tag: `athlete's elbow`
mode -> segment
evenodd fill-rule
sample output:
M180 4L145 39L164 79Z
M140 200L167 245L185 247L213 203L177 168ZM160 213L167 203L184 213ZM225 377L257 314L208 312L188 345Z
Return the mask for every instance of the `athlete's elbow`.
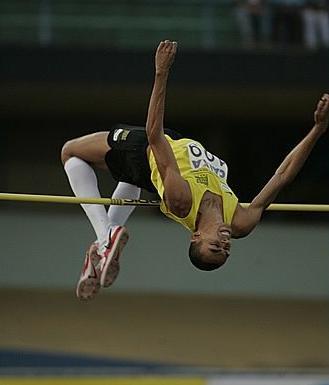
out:
M277 171L276 174L275 174L278 179L278 183L283 187L286 185L290 184L294 179L295 178L295 174L290 172L290 170L288 169L283 170L285 171Z

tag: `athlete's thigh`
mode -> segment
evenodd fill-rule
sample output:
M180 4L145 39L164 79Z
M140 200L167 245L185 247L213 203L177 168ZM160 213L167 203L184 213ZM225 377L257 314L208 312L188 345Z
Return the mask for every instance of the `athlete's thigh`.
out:
M105 161L105 157L106 153L111 149L107 142L108 132L97 132L80 137L69 141L65 144L63 148L63 152L64 158L68 156L69 157L75 156L86 161L86 162L91 163L96 166L102 168L107 169Z

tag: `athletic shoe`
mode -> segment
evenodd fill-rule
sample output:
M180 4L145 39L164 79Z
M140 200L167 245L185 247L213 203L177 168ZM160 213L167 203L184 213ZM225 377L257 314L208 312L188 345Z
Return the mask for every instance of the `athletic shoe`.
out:
M100 283L102 287L107 287L113 284L119 273L120 268L119 261L120 256L124 247L128 241L129 236L128 232L126 228L121 226L115 226L110 231L108 244L105 247L105 251L102 256L104 258L100 279Z
M98 253L98 243L93 243L87 251L83 267L80 278L77 285L76 292L77 297L82 300L89 300L94 298L100 289L100 283L101 265L100 261L101 257Z

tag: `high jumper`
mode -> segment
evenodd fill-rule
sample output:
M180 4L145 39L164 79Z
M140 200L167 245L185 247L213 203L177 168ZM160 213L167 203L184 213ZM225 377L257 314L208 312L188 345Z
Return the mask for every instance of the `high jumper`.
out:
M274 200L282 189L293 181L309 156L315 144L327 130L329 118L329 94L324 94L318 102L314 115L314 125L308 133L286 157L266 184L248 207L242 206L227 183L228 167L223 160L207 151L200 143L192 139L179 137L174 131L164 129L165 102L167 82L171 66L176 55L177 43L167 40L160 42L155 55L155 76L145 128L135 127L123 124L113 127L108 131L95 133L65 142L62 151L62 161L72 189L76 197L100 197L95 168L109 171L118 183L112 197L138 199L142 188L152 192L157 192L161 199L160 209L167 216L187 228L192 233L189 248L189 256L193 265L202 270L210 271L218 268L226 262L230 254L231 238L241 238L249 235L261 219L263 212ZM96 235L96 241L89 247L76 291L78 298L85 300L94 298L101 288L111 286L119 273L119 258L128 239L128 232L124 225L135 207L131 206L111 206L107 212L104 205L90 204L81 204L92 225Z

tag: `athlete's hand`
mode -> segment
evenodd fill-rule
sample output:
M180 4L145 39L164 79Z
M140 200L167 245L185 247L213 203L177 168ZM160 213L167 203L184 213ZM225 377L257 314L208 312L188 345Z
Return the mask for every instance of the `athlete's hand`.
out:
M324 133L327 129L329 121L329 94L324 94L319 101L317 105L316 111L314 113L314 118L316 127L320 132Z
M155 57L155 61L156 73L159 74L168 73L169 70L174 60L177 48L177 42L172 42L168 40L164 40L166 41L161 41L157 49Z

